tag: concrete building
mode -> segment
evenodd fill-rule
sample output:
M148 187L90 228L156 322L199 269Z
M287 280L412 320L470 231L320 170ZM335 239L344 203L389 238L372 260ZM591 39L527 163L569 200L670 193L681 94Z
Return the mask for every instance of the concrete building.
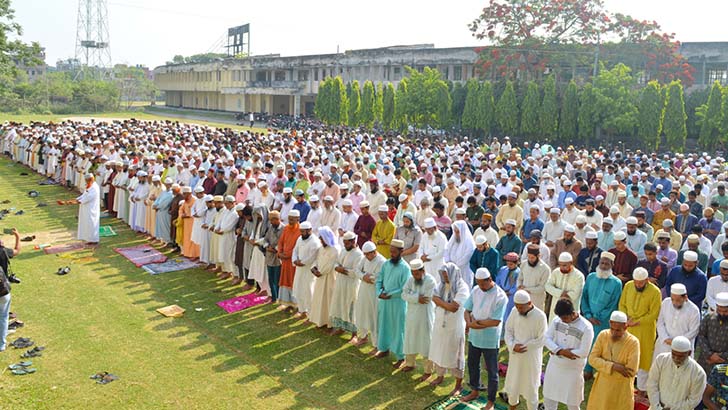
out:
M367 80L377 83L392 83L396 85L406 75L405 66L421 69L427 66L438 69L446 80L463 83L474 76L474 66L478 58L475 47L437 48L430 44L344 51L343 53L283 57L277 54L256 56L239 59L230 58L208 63L190 64L173 64L157 67L154 71L154 80L159 89L166 93L166 105L172 107L239 112L262 112L275 114L312 115L319 82L329 76L341 76L345 83L357 80L362 84ZM682 43L681 51L695 68L695 84L693 88L708 85L717 80L724 84L728 84L728 42L706 42L702 43ZM591 71L591 67L583 67L586 77Z

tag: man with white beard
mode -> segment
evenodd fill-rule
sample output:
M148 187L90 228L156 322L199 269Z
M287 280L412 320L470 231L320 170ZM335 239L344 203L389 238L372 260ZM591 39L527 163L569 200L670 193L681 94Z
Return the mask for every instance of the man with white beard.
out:
M568 410L579 410L580 405L584 399L584 385L583 370L587 360L594 336L591 324L576 311L571 300L567 299L560 299L555 303L554 312L555 318L551 322L546 332L545 339L545 347L549 350L550 354L544 377L543 392L545 410L557 410L558 403L564 403Z
M528 410L537 410L543 356L544 338L547 327L547 322L545 313L534 306L528 293L524 290L517 290L514 296L515 305L506 322L504 339L509 352L508 367L504 387L511 410L515 410L519 403L520 395L525 398Z
M277 202L279 203L273 206L280 211L281 221L285 221L284 224L288 222L288 214L293 208L296 202L292 197L292 189L289 187L284 187L282 193L283 199Z
M312 208L307 216L306 221L310 223L312 227L313 232L317 232L320 225L322 210L319 197L313 194L309 199L309 203Z
M376 279L380 272L382 266L386 260L382 255L377 252L376 246L373 242L369 241L362 244L362 252L364 256L356 270L356 275L361 281L355 303L354 310L354 323L357 328L357 338L355 344L357 346L361 346L369 341L376 347L377 343L377 307L378 299L375 288ZM376 353L377 349L372 349L372 354ZM368 338L368 334L371 334L371 339Z
M433 218L428 218L424 221L425 233L422 237L419 248L421 254L420 259L425 263L425 271L434 277L437 281L439 277L437 270L444 265L444 254L447 243L447 238L442 232L437 229L437 225Z
M297 305L298 312L295 317L306 318L310 311L313 292L314 278L311 270L317 258L318 251L322 246L318 238L312 234L312 224L307 221L300 224L301 235L297 240L292 255L292 260L296 270L293 285L292 293L293 299Z
M404 347L405 361L401 370L406 373L414 370L417 354L421 355L425 359L424 368L424 374L431 374L433 366L427 355L429 354L432 329L434 322L434 306L432 299L436 281L433 277L425 272L424 263L419 259L414 259L410 262L411 276L402 289L402 298L407 304L405 324Z
M332 335L339 335L345 332L351 332L351 342L356 337L357 331L354 321L354 308L360 281L356 274L356 270L359 266L363 257L362 251L356 247L356 235L349 231L342 234L342 239L344 247L340 253L334 270L337 276L334 287L330 310L331 321L333 329Z
M671 284L670 291L670 296L662 301L657 323L657 339L655 342L654 355L655 359L659 354L670 352L672 343L677 336L685 336L693 346L699 331L701 317L701 313L699 308L687 298L687 290L684 284L680 283Z
M341 202L342 209L340 221L339 226L338 224L337 234L340 238L342 236L347 232L352 232L353 234L354 227L358 219L358 215L353 211L353 205L350 199L342 199Z
M320 223L319 228L326 226L328 227L338 235L338 228L341 222L341 213L334 205L334 199L331 195L324 197L323 201L324 205L321 214Z
M706 374L699 364L691 356L694 345L686 337L678 336L673 339L670 351L659 355L655 359L650 369L647 385L647 389L650 403L650 410L690 410L699 405L706 389Z

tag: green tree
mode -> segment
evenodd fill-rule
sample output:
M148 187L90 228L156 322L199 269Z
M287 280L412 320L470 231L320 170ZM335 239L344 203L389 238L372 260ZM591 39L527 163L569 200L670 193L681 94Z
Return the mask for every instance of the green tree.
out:
M593 87L591 83L586 83L582 89L579 95L578 124L578 133L585 145L589 145L590 141L594 138L596 123L596 98Z
M375 122L380 123L382 122L383 106L383 84L378 82L375 92L375 97L374 114Z
M146 74L141 68L122 64L117 64L114 68L114 81L119 89L120 103L126 104L127 109L131 107L134 101L153 101L159 91L153 82L147 78Z
M388 130L393 128L395 117L395 91L394 87L392 83L388 83L384 89L383 93L382 102L382 123L384 128Z
M464 110L465 102L467 95L468 89L459 82L453 84L451 92L452 106L452 121L453 125L460 126L462 122L462 118Z
M596 124L604 130L609 137L618 135L625 137L634 135L637 124L637 112L634 89L636 84L635 80L631 75L631 69L621 63L609 70L602 70L594 80L594 89L596 105Z
M461 124L462 128L473 132L476 130L480 129L478 114L478 110L480 107L480 87L476 79L472 78L467 81L465 88L466 90L466 94L461 120Z
M442 128L448 125L452 103L447 83L441 79L441 75L438 70L426 67L420 72L409 67L406 68L408 72L407 83L407 91L405 95L405 108L410 124L420 128L431 127L438 128Z
M499 128L502 133L506 135L515 135L518 131L518 121L519 113L513 82L507 80L505 88L498 101L496 108L496 117Z
M318 91L315 102L314 111L317 118L327 124L331 124L332 122L331 108L332 104L332 96L331 92L332 88L332 79L329 76L319 83Z
M543 100L540 109L540 128L542 136L548 139L557 136L559 116L559 107L557 99L557 93L555 79L553 75L547 77L544 83L544 91Z
M571 140L577 137L578 111L579 111L578 88L575 81L571 80L567 87L562 100L561 111L559 126L559 135L562 139Z
M699 142L701 146L707 149L713 149L720 143L720 128L722 120L722 87L717 80L713 85L710 92L707 103L697 109L698 123L700 127Z
M351 84L351 90L348 96L348 125L354 127L360 125L361 95L360 87L358 81L354 80Z
M337 76L332 83L332 110L331 108L332 116L332 124L344 125L348 124L349 102L346 91L346 87L341 77Z
M664 106L662 100L660 87L657 81L650 81L645 88L642 89L640 97L639 106L638 136L652 149L657 150L661 139L663 110Z
M394 97L394 118L393 127L401 130L406 129L409 124L408 121L408 109L407 104L408 82L407 78L402 78L398 84Z
M480 85L478 96L478 106L476 112L478 120L477 124L478 124L477 128L483 131L486 136L490 135L494 127L496 115L496 109L492 82L486 81Z
M666 103L664 111L664 119L663 128L666 138L666 147L674 152L679 152L684 150L687 133L686 122L687 116L685 111L685 107L683 93L683 88L680 81L674 81L669 84Z
M698 138L700 131L700 127L698 124L698 119L696 111L700 106L707 103L711 88L712 87L705 87L692 91L688 94L685 97L686 112L688 116L687 122L688 138Z
M528 137L536 136L539 132L540 128L539 120L540 102L540 92L538 84L534 81L529 81L526 92L521 105L521 120L520 124L521 128L521 134Z
M375 89L373 83L367 79L364 84L361 99L361 103L359 119L360 124L370 130L375 120L375 106L376 102Z

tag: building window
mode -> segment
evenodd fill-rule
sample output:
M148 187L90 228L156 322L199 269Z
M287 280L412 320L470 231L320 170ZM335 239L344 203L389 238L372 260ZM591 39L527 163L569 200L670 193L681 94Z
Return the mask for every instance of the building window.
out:
M461 81L462 79L462 66L456 65L458 66L454 66L453 71L453 80L456 81Z
M319 80L319 71L316 67L313 71L314 71L314 81L318 82Z
M707 80L708 78L707 84L711 84L718 80L721 84L725 85L728 80L728 72L724 69L718 69L712 68L707 70Z
M266 81L266 72L264 71L259 71L257 72L256 73L256 81L261 81L259 82Z
M399 67L394 67L393 71L393 75L395 80L400 78L401 76L401 68Z
M276 71L275 74L275 78L274 76L275 81L285 81L285 71Z
M299 70L298 73L298 81L308 81L309 75L309 71L307 70Z
M237 101L237 108L240 109L242 108L242 102L240 98L238 98Z
M216 73L217 81L220 82L221 80L221 71L218 70Z

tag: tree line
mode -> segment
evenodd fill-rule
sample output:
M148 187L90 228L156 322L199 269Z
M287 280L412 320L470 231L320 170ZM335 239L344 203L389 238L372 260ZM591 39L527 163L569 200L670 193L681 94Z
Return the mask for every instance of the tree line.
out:
M341 77L328 77L320 83L315 109L316 116L326 124L400 131L434 129L473 136L507 135L512 137L531 138L558 143L580 142L590 145L621 141L629 145L657 150L676 151L684 149L688 137L698 140L699 145L705 148L715 148L728 141L728 87L724 88L717 83L707 89L694 91L686 97L680 79L663 84L656 81L640 84L640 76L633 75L630 68L621 63L609 69L604 68L589 82L580 84L575 81L559 82L553 74L540 81L508 81L494 82L471 79L464 83L446 82L437 70L425 67L421 72L407 67L407 76L397 83L375 84L367 80L361 88L357 80L345 85Z

